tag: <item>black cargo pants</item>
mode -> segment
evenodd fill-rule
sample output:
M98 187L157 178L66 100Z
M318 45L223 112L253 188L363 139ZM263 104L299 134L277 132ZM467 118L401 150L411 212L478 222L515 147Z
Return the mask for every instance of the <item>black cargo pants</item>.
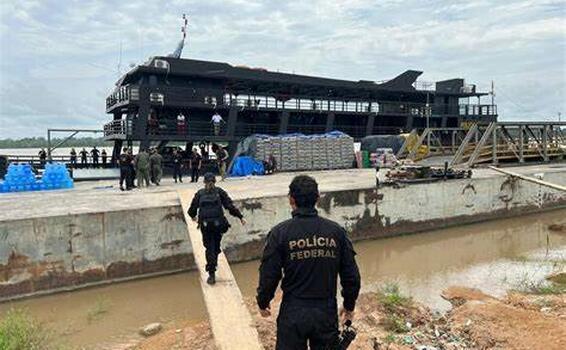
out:
M219 228L215 225L211 223L209 224L201 223L200 226L203 240L203 244L205 248L205 252L207 263L205 269L208 272L215 272L217 266L218 256L221 251L221 244L222 234Z
M330 344L334 344L339 335L336 300L308 300L304 299L298 300L287 298L283 299L277 320L277 335L276 350L324 350L329 349Z
M121 188L123 187L124 181L126 184L126 188L131 188L130 179L129 181L130 176L129 171L129 167L127 166L121 166L120 169L120 179L119 183Z

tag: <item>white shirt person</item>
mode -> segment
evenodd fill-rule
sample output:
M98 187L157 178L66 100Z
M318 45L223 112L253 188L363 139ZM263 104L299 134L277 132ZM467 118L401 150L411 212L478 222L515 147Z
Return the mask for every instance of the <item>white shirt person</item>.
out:
M224 120L221 115L217 112L214 112L216 113L212 116L211 121L213 123L214 129L214 135L217 136L221 133L220 132L221 123L225 121Z

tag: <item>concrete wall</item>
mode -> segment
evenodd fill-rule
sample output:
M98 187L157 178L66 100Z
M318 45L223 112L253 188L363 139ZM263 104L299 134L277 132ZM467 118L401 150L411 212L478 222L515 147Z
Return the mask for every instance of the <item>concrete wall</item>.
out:
M18 220L0 222L0 299L92 284L149 274L182 270L194 267L192 252L180 206ZM522 214L566 205L566 193L522 181L501 176L496 177L405 186L401 188L359 189L324 193L319 203L320 214L337 221L348 229L353 239L371 238L410 233L428 229ZM248 225L244 227L232 219L232 230L224 236L224 250L231 261L249 260L258 257L263 246L263 241L271 226L291 216L287 197L264 197L260 198L238 200L237 204L248 220ZM566 173L547 173L544 180L566 185Z

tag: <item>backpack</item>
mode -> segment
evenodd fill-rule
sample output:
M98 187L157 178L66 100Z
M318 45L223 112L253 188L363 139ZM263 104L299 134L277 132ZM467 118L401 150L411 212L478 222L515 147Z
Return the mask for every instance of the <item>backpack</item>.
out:
M201 190L199 201L199 220L202 226L205 227L213 226L222 233L227 232L230 226L224 214L224 213L220 196L218 189L215 188L211 191Z

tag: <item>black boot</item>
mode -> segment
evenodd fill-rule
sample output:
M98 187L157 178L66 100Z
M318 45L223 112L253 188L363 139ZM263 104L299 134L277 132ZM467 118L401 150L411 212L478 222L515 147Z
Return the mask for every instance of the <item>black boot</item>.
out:
M215 272L209 272L209 276L207 280L207 283L211 285L214 285L216 281L215 280Z

